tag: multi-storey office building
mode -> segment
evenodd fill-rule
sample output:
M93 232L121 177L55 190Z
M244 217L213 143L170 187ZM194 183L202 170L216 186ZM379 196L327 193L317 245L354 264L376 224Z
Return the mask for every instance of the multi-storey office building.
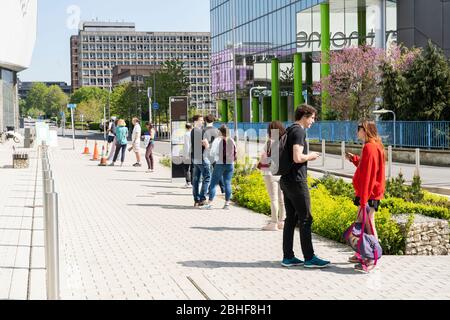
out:
M116 66L154 66L161 65L164 61L177 59L183 62L191 84L189 92L191 105L201 105L206 101L210 101L210 33L206 32L137 32L134 23L83 22L78 35L71 37L72 82L73 90L86 86L94 86L107 89L112 85L112 69Z
M219 103L226 120L229 106L234 103L236 91L237 116L239 121L269 121L273 119L287 120L293 111L293 107L307 99L309 103L313 94L313 83L328 75L331 70L327 60L330 50L336 50L364 43L380 48L385 48L392 42L399 42L411 46L423 46L430 38L447 52L450 45L450 2L437 0L269 0L211 0L212 82L212 95ZM256 96L250 100L249 93L250 89L257 86L266 87L260 102Z
M37 22L37 0L3 0L1 4L0 17L0 132L9 127L19 128L19 117L18 88L17 73L24 70L30 66L34 46L36 38Z

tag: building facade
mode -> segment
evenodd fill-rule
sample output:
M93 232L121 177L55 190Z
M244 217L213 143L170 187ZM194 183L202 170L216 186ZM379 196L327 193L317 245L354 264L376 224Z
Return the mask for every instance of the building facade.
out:
M26 99L30 90L35 83L40 83L38 82L29 82L25 81L23 82L19 80L18 83L18 94L21 99ZM71 86L69 85L65 82L39 82L44 84L48 87L55 85L61 88L61 89L65 94L70 95L71 93Z
M117 66L160 66L164 61L177 59L184 63L185 70L188 75L191 84L189 92L190 104L198 106L211 99L210 94L210 33L206 32L137 32L133 23L83 22L77 36L71 36L72 86L74 90L84 86L95 86L108 90L112 84L112 69Z
M30 67L34 45L36 40L37 20L37 0L2 0L0 14L0 118L0 131L7 129L7 127L19 128L19 115L18 88L17 73Z
M444 49L448 48L450 28L448 21L450 11L447 0L273 0L211 0L212 82L212 96L218 103L223 119L227 120L231 110L236 108L238 121L253 122L276 120L291 120L295 106L305 101L311 102L314 95L322 95L322 112L326 111L327 92L313 92L313 84L330 74L329 57L330 51L363 44L367 44L379 48L386 48L393 42L405 44L409 46L423 46L428 41L419 41L418 30L426 30L430 31L422 38L430 38ZM433 22L433 15L428 12L440 13L438 21ZM252 92L257 94L250 97L250 90L256 87L261 88ZM430 28L421 28L424 23ZM435 24L433 31L429 30Z

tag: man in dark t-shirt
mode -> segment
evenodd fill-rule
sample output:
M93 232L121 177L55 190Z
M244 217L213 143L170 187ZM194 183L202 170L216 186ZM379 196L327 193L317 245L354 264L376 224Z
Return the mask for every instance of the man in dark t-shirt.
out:
M330 262L320 259L314 253L311 228L313 220L311 212L310 195L307 180L307 168L308 162L317 160L320 156L317 152L309 153L306 137L306 129L309 129L315 121L315 116L317 112L313 107L306 105L302 105L297 110L295 116L296 123L287 130L287 140L286 144L292 164L290 172L282 176L280 182L284 197L286 212L286 218L283 236L283 249L284 257L281 265L285 267L303 266L307 268L323 268L329 266ZM301 246L305 261L296 258L293 249L293 244L294 234L297 224L299 222Z

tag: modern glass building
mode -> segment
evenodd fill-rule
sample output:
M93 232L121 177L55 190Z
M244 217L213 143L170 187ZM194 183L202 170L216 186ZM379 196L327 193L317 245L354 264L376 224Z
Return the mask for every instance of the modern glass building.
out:
M381 48L388 46L390 42L397 41L397 1L383 0L211 0L212 62L212 94L219 105L223 121L227 121L236 103L237 117L240 122L255 122L275 120L291 120L295 106L305 101L311 102L313 94L326 97L326 92L313 92L313 83L328 75L330 71L328 62L329 52L364 43ZM250 89L253 95L250 99Z

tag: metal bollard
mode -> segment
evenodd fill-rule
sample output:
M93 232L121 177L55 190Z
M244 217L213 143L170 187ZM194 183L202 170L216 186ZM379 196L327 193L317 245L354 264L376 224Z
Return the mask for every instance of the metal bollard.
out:
M343 171L345 169L346 157L345 141L342 141L341 146L342 163L342 167Z
M60 283L59 274L59 246L58 223L58 194L53 192L51 193L47 193L45 198L47 205L45 212L45 240L46 262L47 272L46 276L47 282L47 300L60 300L59 281Z
M389 146L388 149L388 178L391 178L392 176L392 146Z
M324 140L322 140L322 167L325 167L326 149L326 141Z
M416 149L415 151L415 155L416 169L415 175L420 176L420 149Z

